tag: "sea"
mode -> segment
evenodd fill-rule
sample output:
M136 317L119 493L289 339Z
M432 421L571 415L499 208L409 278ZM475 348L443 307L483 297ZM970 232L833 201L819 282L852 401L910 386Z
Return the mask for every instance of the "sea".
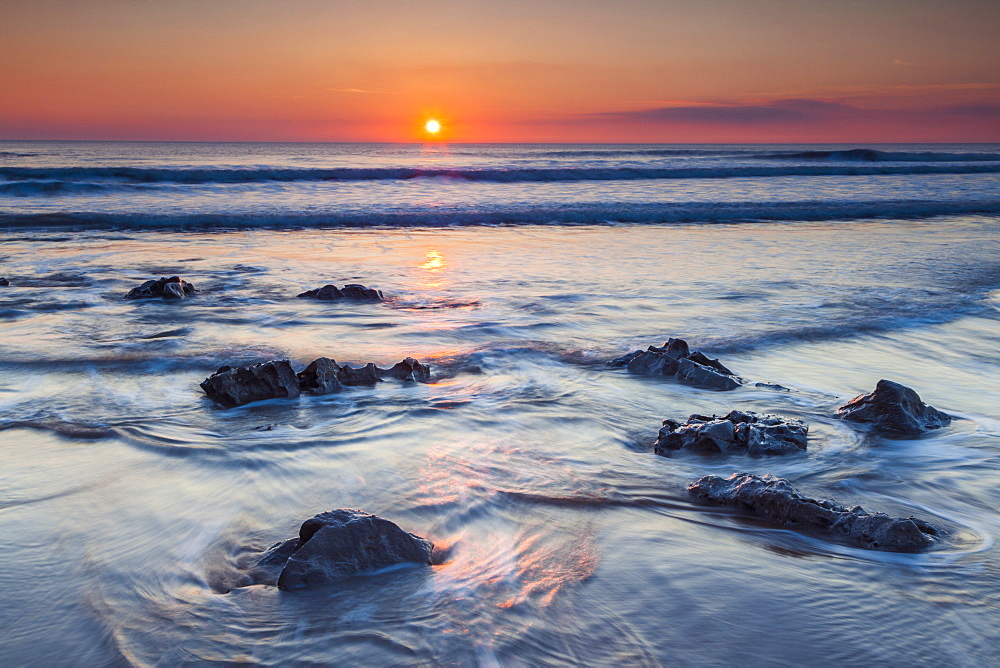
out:
M33 666L218 664L416 666L661 665L1000 665L1000 198L1000 145L521 145L0 141L0 311L0 663ZM246 571L270 545L295 535L304 519L334 508L359 508L433 541L445 556L439 565L395 568L296 592L251 582ZM737 509L700 504L686 490L699 477L738 472L786 477L804 495L931 522L943 532L934 548L917 554L869 550L825 532L775 524ZM212 403L198 385L218 368L286 358L298 370L321 355L356 366L416 358L432 367L430 384L387 382L328 395L268 400L228 409ZM809 425L808 450L798 455L759 457L652 452L661 421L735 409L801 419ZM835 417L838 407L882 379L900 382L955 420L923 436L891 436ZM747 382L736 390L717 393L607 365L610 359L675 337L719 360ZM148 279L177 275L199 290L184 301L124 300L125 293ZM380 289L387 301L367 304L296 299L306 289L350 282Z

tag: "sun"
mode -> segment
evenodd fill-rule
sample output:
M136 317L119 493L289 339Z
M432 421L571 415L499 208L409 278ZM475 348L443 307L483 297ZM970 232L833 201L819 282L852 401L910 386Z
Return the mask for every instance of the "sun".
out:
M437 134L441 129L441 123L435 119L431 119L426 122L425 126L425 130L429 133L433 134Z

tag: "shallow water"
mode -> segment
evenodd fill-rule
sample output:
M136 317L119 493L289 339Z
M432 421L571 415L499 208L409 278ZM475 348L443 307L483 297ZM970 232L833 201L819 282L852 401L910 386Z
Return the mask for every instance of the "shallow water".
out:
M1000 497L997 458L1000 447L1000 218L966 214L935 218L689 225L227 230L7 230L0 266L13 285L0 291L0 555L0 647L6 663L42 665L198 662L535 665L542 664L993 664L1000 661ZM430 568L404 568L302 593L245 584L244 565L311 515L334 507L357 507L452 548L448 562ZM874 552L754 521L728 509L697 505L684 490L697 477L740 471L781 475L810 495L931 521L948 532L940 548L921 555ZM269 401L224 411L204 397L197 384L221 365L287 357L298 367L323 354L341 362L390 364L410 354L432 365L431 385L382 384L329 396ZM734 408L775 412L805 419L811 427L808 453L784 458L657 457L648 450L661 420ZM961 418L946 429L917 439L888 440L831 417L837 406L886 377L911 386L929 403ZM680 336L753 381L780 383L789 391L750 386L719 394L604 367L607 358ZM126 290L152 276L175 274L194 282L201 293L185 303L124 302ZM383 289L391 301L377 305L333 305L293 299L303 289L355 281Z

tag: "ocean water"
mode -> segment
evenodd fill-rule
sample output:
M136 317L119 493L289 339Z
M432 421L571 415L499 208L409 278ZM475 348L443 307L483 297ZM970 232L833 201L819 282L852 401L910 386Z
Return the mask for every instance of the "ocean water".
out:
M364 665L734 664L995 665L1000 661L1000 154L1000 145L825 146L395 145L0 142L0 274L11 281L0 292L0 653L5 665L172 665L201 662ZM357 577L307 592L246 585L245 565L316 513L336 507L359 507L451 549L446 563ZM809 495L930 521L946 531L940 546L919 555L872 551L692 501L685 486L704 475L743 471L784 476ZM388 365L410 355L432 365L430 385L396 383L222 410L197 385L219 366L289 358L298 369L318 356ZM735 409L799 417L811 427L807 453L784 458L656 456L650 447L662 419ZM838 406L882 379L899 381L957 419L949 427L918 438L891 439L832 418ZM680 336L752 382L732 392L710 392L605 366L610 357ZM177 274L197 285L199 295L183 302L124 301L123 294L146 279ZM328 304L294 299L304 289L353 282L378 287L389 299L377 305Z

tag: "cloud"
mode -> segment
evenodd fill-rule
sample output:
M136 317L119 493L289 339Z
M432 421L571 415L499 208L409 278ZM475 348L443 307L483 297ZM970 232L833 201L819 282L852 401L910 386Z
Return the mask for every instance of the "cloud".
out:
M376 94L398 94L398 91L390 91L370 90L355 88L334 88L330 87L325 90L334 92L349 93Z
M755 127L778 123L785 124L806 124L848 122L882 122L969 118L1000 123L1000 104L989 102L914 107L905 105L895 108L867 108L841 102L802 98L790 98L744 104L738 103L675 103L671 105L630 111L602 112L584 115L580 120L597 120L653 124L716 125Z

